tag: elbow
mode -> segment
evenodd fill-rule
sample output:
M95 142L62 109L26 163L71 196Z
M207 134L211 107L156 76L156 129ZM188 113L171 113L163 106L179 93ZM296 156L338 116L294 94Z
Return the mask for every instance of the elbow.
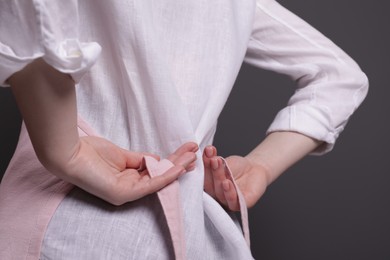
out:
M363 90L365 94L365 96L367 95L369 88L369 80L366 74L362 71L360 72L361 76L360 74L361 80L361 85Z
M335 82L335 86L342 95L343 96L351 100L351 104L353 111L357 109L367 96L369 88L369 81L367 76L355 62L349 62L347 63L340 63L334 67L333 73L329 73L327 76L329 80Z
M368 93L369 87L369 80L366 74L359 68L355 68L351 74L350 76L353 84L353 88L355 89L353 96L353 98L355 105L355 109L361 104L366 97Z

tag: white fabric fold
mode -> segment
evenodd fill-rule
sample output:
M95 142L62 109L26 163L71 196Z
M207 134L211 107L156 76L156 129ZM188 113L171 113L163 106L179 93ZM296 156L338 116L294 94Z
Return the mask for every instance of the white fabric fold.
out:
M14 73L18 71L37 58L42 58L50 65L60 71L71 75L75 82L78 83L84 74L89 70L99 57L101 51L101 47L98 43L91 41L84 41L80 40L79 29L79 22L78 5L77 1L37 1L2 1L0 4L0 17L2 17L2 23L11 25L9 26L0 26L0 86L8 86L6 80Z
M296 90L290 99L286 107L279 112L267 132L282 131L295 131L326 143L312 153L321 154L331 151L337 138L347 123L349 118L366 96L368 88L368 81L366 76L351 58L331 41L304 21L287 10L275 1L271 0L257 0L256 5L256 16L253 27L253 31L249 42L245 61L255 66L287 75L296 82Z

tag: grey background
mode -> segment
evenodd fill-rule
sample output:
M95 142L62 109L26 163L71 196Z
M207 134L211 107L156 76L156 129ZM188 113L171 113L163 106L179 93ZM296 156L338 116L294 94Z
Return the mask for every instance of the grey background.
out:
M317 157L309 156L290 169L269 187L262 199L250 212L252 250L256 259L268 260L289 259L319 259L390 260L390 152L390 127L388 114L390 110L390 92L387 79L390 73L388 65L390 40L389 29L390 24L389 11L390 4L386 1L340 0L296 0L292 1L280 0L279 2L303 18L326 35L353 57L367 74L370 80L370 89L368 97L351 119L346 129L340 137L333 151L325 156ZM243 65L232 94L220 118L215 143L222 155L240 154L245 155L262 139L267 128L275 115L286 103L294 88L294 83L284 76ZM20 118L9 89L0 89L0 174L4 171L15 146L20 125Z
M280 3L303 18L330 38L347 52L359 63L370 79L370 92L363 104L353 116L332 152L322 157L308 157L293 167L269 187L262 199L250 212L253 254L258 259L266 260L291 259L323 259L386 260L390 259L390 128L389 120L390 104L390 92L388 80L390 73L389 64L390 52L389 17L390 5L387 1L311 0L280 1ZM244 65L230 99L222 114L215 143L224 155L235 154L246 154L262 139L266 130L276 113L286 103L294 85L288 78Z

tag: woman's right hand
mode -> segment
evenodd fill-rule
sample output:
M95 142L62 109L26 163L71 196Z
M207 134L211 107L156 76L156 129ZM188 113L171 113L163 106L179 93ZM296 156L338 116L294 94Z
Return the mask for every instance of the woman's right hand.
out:
M196 159L195 152L199 149L195 143L187 143L183 145L167 158L176 165L160 176L151 178L146 171L139 172L144 153L127 151L102 138L89 136L79 138L77 127L77 112L75 83L69 75L59 71L51 66L44 59L40 58L31 62L21 70L13 74L8 80L25 123L36 154L41 163L51 172L62 179L71 183L113 204L118 205L137 199L159 190L175 180L186 171L191 170Z
M193 169L196 158L195 152L198 150L197 144L189 142L184 144L167 158L175 165L160 176L151 178L146 169L139 171L142 164L143 156L149 154L125 150L102 138L89 136L87 137L81 137L79 143L69 161L63 165L57 168L56 175L61 178L112 204L119 205L136 200L149 194L156 192L169 184L186 172ZM155 157L158 159L158 156L150 155Z

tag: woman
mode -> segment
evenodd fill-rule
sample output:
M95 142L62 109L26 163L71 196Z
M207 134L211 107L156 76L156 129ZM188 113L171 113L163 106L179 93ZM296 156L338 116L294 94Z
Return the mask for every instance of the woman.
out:
M11 86L25 122L17 149L0 187L0 233L0 258L87 259L252 259L250 250L235 222L227 212L245 209L240 193L249 207L256 203L271 182L289 167L308 153L323 153L330 151L348 119L365 97L368 85L367 79L353 60L321 34L272 0L220 1L193 1L183 3L179 1L52 1L36 0L1 3L0 16L9 26L0 28L0 81ZM225 159L218 157L216 148L211 146L218 116L226 100L243 61L288 75L297 82L297 90L291 98L287 107L281 110L270 127L266 138L246 157L232 156ZM173 191L177 206L166 209L164 191ZM169 158L158 164L158 157ZM229 172L233 173L235 181L230 178ZM178 225L171 225L176 218Z

